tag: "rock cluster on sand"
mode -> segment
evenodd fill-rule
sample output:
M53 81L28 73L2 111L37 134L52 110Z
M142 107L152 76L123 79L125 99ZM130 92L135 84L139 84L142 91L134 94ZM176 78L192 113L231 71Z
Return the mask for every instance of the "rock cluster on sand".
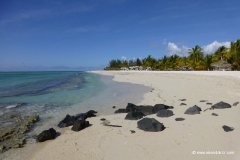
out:
M58 127L62 128L65 127L71 126L75 123L73 122L78 119L84 121L88 118L92 117L96 117L95 113L97 113L96 111L92 110L89 111L85 113L81 113L74 116L66 115L66 116L63 120L59 122Z
M16 148L23 147L23 144L24 146L26 140L26 136L25 133L28 132L33 125L39 118L39 116L38 115L28 116L24 116L18 113L13 112L11 113L6 113L1 116L0 117L0 122L1 126L0 131L0 151L3 152L7 150L12 148Z
M37 141L39 142L43 142L49 140L55 139L56 135L56 130L52 128L48 129L50 130L45 130L37 136Z
M145 131L155 132L162 131L165 129L165 126L161 123L156 120L157 119L151 118L143 118L143 119L138 121L137 124L138 128Z
M138 111L144 113L142 114L147 115L156 114L159 110L166 109L172 109L175 107L165 105L163 104L157 104L153 106L148 105L144 106L142 105L138 106L134 104L130 103L129 102L126 108L122 108L115 111L114 113L127 113L134 112Z
M143 118L143 116L154 114L160 111L160 110L164 110L163 113L158 113L158 115L164 117L168 117L174 114L172 113L173 112L166 109L170 109L174 108L172 106L168 106L163 104L157 104L153 106L148 105L144 106L143 105L139 106L136 105L129 102L126 108L127 109L121 109L123 111L128 113L125 118L127 120L137 120ZM120 109L118 109L115 113L120 113ZM168 111L165 111L166 110Z

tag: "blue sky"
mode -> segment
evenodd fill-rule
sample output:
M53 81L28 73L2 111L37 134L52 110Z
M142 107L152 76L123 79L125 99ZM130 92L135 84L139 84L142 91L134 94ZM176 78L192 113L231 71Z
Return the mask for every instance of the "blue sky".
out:
M188 48L191 48L197 45L203 46L205 54L213 53L220 45L230 46L230 42L235 41L240 38L240 0L183 0L179 1L173 0L109 0L22 0L0 0L0 71L17 70L51 70L86 69L100 69L108 65L109 60L114 59L125 59L144 58L148 55L158 58L168 55L177 54L181 56L187 55Z

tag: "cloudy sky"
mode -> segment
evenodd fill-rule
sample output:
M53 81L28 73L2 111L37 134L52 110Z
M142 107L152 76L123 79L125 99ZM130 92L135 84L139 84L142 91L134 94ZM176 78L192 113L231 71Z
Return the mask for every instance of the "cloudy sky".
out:
M204 50L205 54L211 54L221 45L229 46L231 41L235 41L240 38L240 0L183 0L179 1L173 0L96 0L20 0L0 0L0 71L21 69L26 70L64 69L101 68L105 67L111 59L133 59L139 57L143 58L149 55L159 59L165 55L170 55L177 54L183 56L188 54L188 48L192 48L196 45L201 46Z

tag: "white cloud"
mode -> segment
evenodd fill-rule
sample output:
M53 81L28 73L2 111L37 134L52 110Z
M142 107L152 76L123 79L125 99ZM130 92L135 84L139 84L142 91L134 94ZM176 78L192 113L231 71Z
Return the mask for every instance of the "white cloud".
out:
M124 56L120 57L123 59L121 60L126 60L128 58Z
M175 55L175 54L182 57L185 56L189 55L188 54L188 50L189 48L188 47L183 45L180 49L175 43L169 42L168 43L167 50L169 55L172 56L170 55Z
M182 47L178 47L175 43L169 42L168 43L167 49L168 55L172 56L170 55L175 55L175 54L179 56L188 56L188 53L189 47L183 45ZM220 42L214 41L213 43L206 45L202 47L203 49L204 54L211 54L215 52L219 47L224 46L228 48L230 47L230 42Z
M220 46L224 46L228 48L230 47L230 42L220 42L214 41L214 42L208 45L202 47L205 54L211 54L215 52Z

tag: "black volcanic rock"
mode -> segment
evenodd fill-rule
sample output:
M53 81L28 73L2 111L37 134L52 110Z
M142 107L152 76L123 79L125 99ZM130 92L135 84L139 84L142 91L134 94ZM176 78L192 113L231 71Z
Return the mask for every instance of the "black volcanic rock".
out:
M71 116L67 114L65 118L61 121L59 123L57 126L61 128L66 127L73 125L74 122L77 118L75 116Z
M148 106L150 105L144 106L140 105L142 106L138 106L139 111L146 115L154 114L153 113L153 106Z
M150 132L154 132L163 131L165 128L165 126L161 123L155 119L153 118L143 118L143 119L137 122L137 125L139 129Z
M89 126L89 122L84 120L80 120L79 119L75 120L71 129L71 130L75 131L79 131Z
M122 108L121 108L117 110L113 113L128 113L128 111L126 109Z
M211 114L214 116L218 116L218 114L214 113Z
M235 128L231 127L225 125L221 127L223 128L225 132L233 131L234 129Z
M84 113L82 113L75 115L76 118L82 120L86 120L87 118L96 117L96 115L95 115L97 112L98 111L90 110L88 112Z
M146 115L139 111L132 111L134 112L130 112L126 115L125 120L137 120L143 118L143 116L147 116Z
M236 106L240 103L239 102L235 102L235 104L234 102L232 106Z
M231 108L231 105L225 102L222 101L217 103L210 107L213 109L220 109Z
M153 110L153 114L157 113L159 110L166 109L173 109L174 107L173 106L169 106L164 104L156 104L155 106L154 104Z
M186 105L188 104L182 103L181 102L180 106L185 105Z
M126 108L127 111L130 112L139 111L139 107L134 104L130 103L129 102Z
M161 109L163 110L159 110L157 113L157 116L160 117L169 117L174 115L173 112L173 111L165 109Z
M184 121L186 119L182 118L175 118L175 121Z
M56 135L56 130L52 128L48 129L50 130L45 130L37 136L37 141L39 142L43 142L49 140L55 139Z
M205 103L208 105L212 105L213 104L209 102Z
M200 111L202 111L201 108L195 105L193 107L189 107L184 113L185 114L193 115L196 114L200 114Z
M58 127L63 128L63 127L67 127L73 125L74 121L78 119L81 120L86 120L88 118L92 117L96 117L95 113L97 113L97 112L93 110L89 110L88 112L84 113L80 113L74 116L71 116L67 114L65 118L61 121L59 122Z

